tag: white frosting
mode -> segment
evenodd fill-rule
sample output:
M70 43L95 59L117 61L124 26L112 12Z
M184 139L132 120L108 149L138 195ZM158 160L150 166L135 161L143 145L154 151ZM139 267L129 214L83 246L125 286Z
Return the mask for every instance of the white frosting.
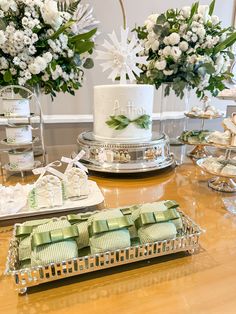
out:
M34 168L34 155L32 150L23 152L17 152L15 153L10 151L8 152L9 160L10 165L12 169L30 169Z
M75 197L88 196L89 192L88 183L88 178L85 172L78 168L74 167L64 173L65 174L65 178L63 181L63 183L65 191L65 198L71 198Z
M55 176L51 175L46 175L36 182L35 187L35 203L37 208L48 208L58 206L62 206L63 202L63 198L61 182L59 178Z
M30 110L29 99L12 99L8 98L10 99L4 99L2 100L3 108L3 112L5 116L16 117L23 116L27 117L30 116Z
M230 131L226 130L225 132L221 132L217 131L212 132L207 138L207 141L210 143L212 143L224 145L230 145L231 135Z
M23 143L30 143L32 140L32 131L30 126L28 125L24 125L26 126L10 127L6 127L6 134L7 142L10 143L20 144Z
M94 87L94 135L97 140L106 140L118 142L133 142L150 140L152 133L152 129L151 124L148 130L140 128L133 123L130 123L124 130L116 130L109 127L106 123L110 118L110 116L117 115L124 115L131 120L135 119L145 114L149 115L151 120L152 115L153 105L154 86L149 85L103 85Z

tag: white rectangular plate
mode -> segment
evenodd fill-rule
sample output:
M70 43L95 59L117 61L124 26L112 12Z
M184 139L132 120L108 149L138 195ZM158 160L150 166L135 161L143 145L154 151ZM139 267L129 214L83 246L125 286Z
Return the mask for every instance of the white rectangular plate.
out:
M14 213L0 213L0 221L10 219L25 217L37 216L38 215L55 213L59 212L63 212L72 210L85 208L94 206L100 204L104 201L104 197L96 183L96 182L90 180L88 181L89 185L89 193L88 197L83 199L77 200L66 200L63 205L64 206L50 208L32 209L27 206L21 208L18 212Z

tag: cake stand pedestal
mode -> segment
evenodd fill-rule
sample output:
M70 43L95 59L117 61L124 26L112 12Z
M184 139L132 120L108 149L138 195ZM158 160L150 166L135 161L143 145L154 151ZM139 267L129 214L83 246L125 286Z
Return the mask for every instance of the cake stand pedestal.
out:
M89 170L107 173L141 173L163 169L175 164L174 156L170 153L169 145L170 147L168 135L153 133L152 139L149 141L138 143L119 143L112 141L99 141L95 139L92 132L86 132L79 135L77 141L78 147L78 151L82 150L86 153L81 161Z

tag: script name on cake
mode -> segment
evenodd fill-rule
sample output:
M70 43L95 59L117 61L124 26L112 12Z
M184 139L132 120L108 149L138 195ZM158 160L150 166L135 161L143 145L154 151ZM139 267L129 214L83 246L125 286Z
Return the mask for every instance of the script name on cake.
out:
M113 109L112 114L113 115L141 115L146 114L146 112L144 108L142 107L135 106L133 101L128 101L127 105L125 106L121 106L119 100L115 100Z

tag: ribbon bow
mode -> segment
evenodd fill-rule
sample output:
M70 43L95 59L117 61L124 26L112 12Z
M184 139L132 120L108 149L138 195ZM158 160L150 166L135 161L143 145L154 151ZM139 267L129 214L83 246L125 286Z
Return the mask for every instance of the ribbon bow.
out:
M96 213L98 213L98 211L94 211L94 212L89 213L73 214L67 215L67 220L72 224L78 223L80 222L87 221L90 217Z
M34 169L33 170L33 174L36 175L41 174L35 183L35 184L43 177L46 172L48 172L62 179L64 179L64 174L63 174L57 170L51 167L59 167L61 166L61 162L59 161L55 161L53 162L48 164L47 166Z
M26 225L17 225L16 230L16 234L15 234L17 238L22 238L30 235L35 227L40 225L45 224L51 221L51 219L38 219L40 220L35 220L30 222Z
M137 229L138 229L143 226L149 224L161 223L177 219L181 218L180 214L175 208L171 208L164 211L151 212L141 213L137 219L135 221L135 225Z
M75 226L64 227L66 228L57 229L45 232L36 233L32 235L32 243L31 241L32 248L33 248L46 244L54 243L58 242L63 241L74 238L79 236L79 234L77 226L73 225Z
M131 217L129 216L122 216L124 217L110 218L112 219L102 220L97 220L92 221L92 224L88 226L89 235L91 236L105 232L117 230L125 228L128 228L134 225L134 222L133 222Z
M63 157L61 159L62 162L68 163L68 165L66 169L66 171L71 170L74 164L76 166L85 172L88 172L88 169L81 163L78 161L85 155L85 151L83 150L82 150L72 159L73 158Z

